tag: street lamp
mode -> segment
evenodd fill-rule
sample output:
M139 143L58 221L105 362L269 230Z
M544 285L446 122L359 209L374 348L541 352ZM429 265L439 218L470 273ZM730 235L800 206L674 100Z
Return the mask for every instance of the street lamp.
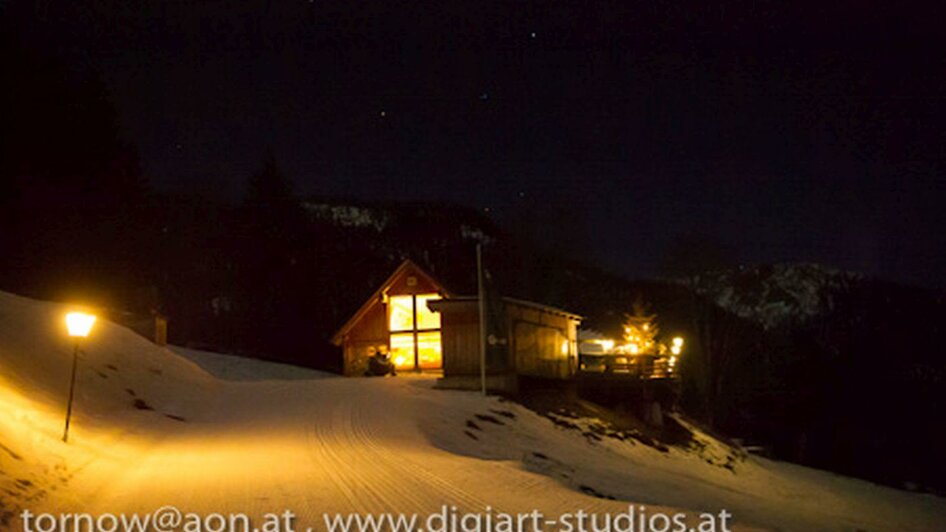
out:
M71 312L66 315L66 323L69 336L74 338L74 348L69 395L63 437L63 442L68 442L68 435L70 423L76 378L79 349L81 339L87 337L93 325L96 320L96 316L81 312Z

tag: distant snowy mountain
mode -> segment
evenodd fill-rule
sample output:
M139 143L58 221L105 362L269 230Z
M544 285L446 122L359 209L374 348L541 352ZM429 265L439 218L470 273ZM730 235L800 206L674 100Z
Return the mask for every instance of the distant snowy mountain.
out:
M804 322L823 313L831 307L834 293L848 283L861 279L860 275L810 263L783 263L772 265L760 265L704 274L696 277L689 283L698 293L708 295L720 306L742 317L760 324L767 330L786 324Z
M301 206L315 219L333 223L341 227L370 227L379 232L383 231L389 222L389 214L378 209L367 207L323 203L303 202Z
M460 240L469 241L487 242L495 238L495 228L475 210L465 207L421 202L387 203L358 203L342 200L321 199L301 201L301 205L313 221L328 223L341 228L371 228L377 233L396 232L400 227L410 224L434 224L448 229L452 236Z

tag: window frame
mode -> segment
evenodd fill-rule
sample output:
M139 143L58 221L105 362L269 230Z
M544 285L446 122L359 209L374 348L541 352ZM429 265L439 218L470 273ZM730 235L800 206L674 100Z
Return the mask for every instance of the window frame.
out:
M426 333L440 333L441 354L440 369L443 367L442 354L442 322L438 313L438 326L434 328L427 327L423 328L418 328L418 296L425 296L424 301L434 300L443 298L443 294L436 292L426 292L424 293L418 293L391 295L387 295L386 314L387 342L390 352L391 348L391 338L395 335L401 336L411 334L413 343L413 367L408 369L418 370L422 370L420 360L419 334ZM391 301L395 298L406 298L409 297L411 302L411 318L412 328L408 329L391 329L391 323L392 305Z

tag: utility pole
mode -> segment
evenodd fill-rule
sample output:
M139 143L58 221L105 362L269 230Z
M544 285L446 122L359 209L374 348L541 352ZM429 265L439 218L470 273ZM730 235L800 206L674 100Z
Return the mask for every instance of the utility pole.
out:
M477 269L478 299L479 321L480 372L481 374L481 389L484 396L487 395L486 366L486 319L485 296L484 280L482 262L482 244L478 243L476 247Z

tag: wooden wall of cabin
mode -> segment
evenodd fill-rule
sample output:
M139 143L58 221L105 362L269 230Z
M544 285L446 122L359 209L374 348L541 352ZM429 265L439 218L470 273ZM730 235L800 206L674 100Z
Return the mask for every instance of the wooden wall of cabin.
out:
M369 348L376 348L380 345L387 345L388 341L387 318L384 304L379 301L375 301L355 327L351 329L344 342L344 375L349 376L359 376L364 375L370 355Z
M442 291L441 287L435 284L425 276L420 274L412 268L408 268L396 278L392 280L391 284L387 290L388 295L402 295L432 293L439 293ZM413 277L413 283L409 280Z

